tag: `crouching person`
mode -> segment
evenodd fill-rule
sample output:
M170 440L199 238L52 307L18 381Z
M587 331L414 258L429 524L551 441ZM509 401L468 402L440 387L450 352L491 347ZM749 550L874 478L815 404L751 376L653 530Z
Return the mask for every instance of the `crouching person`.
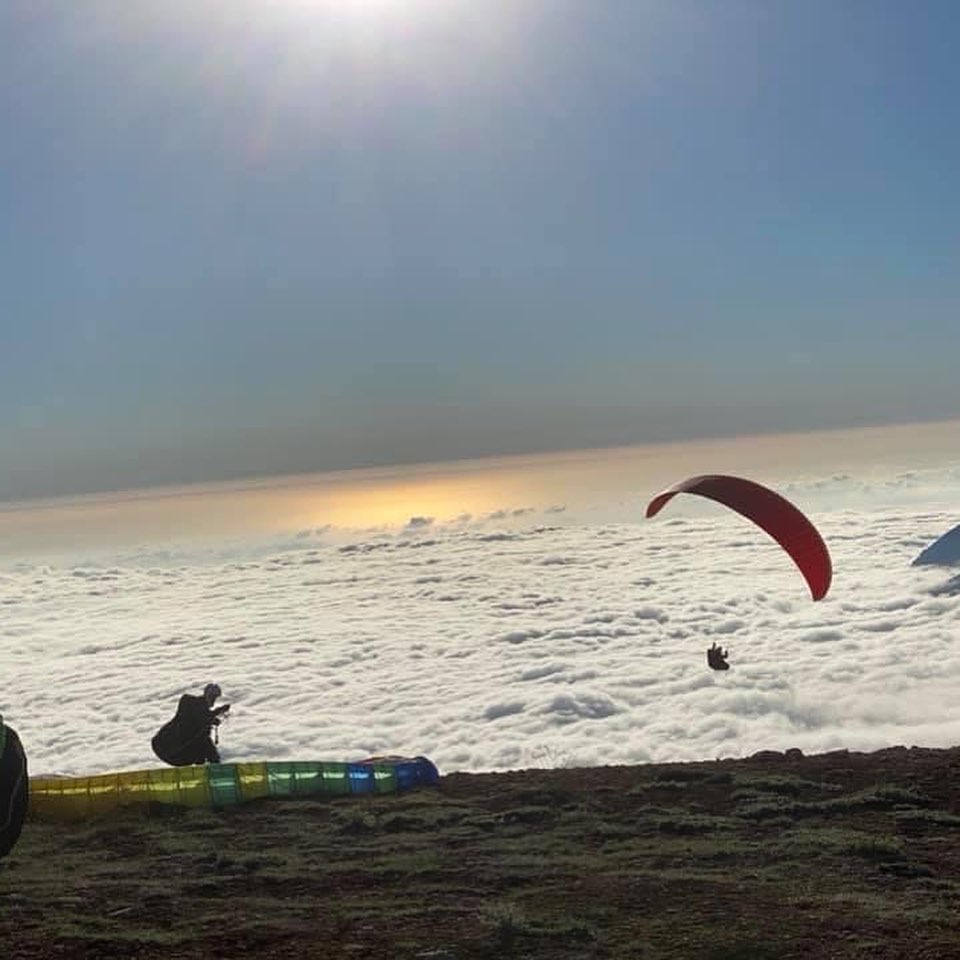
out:
M181 696L175 716L158 731L151 741L154 752L164 762L174 766L221 762L217 746L210 734L220 725L222 716L231 708L228 703L215 708L213 704L221 696L221 689L216 683L205 685L202 696L186 694Z

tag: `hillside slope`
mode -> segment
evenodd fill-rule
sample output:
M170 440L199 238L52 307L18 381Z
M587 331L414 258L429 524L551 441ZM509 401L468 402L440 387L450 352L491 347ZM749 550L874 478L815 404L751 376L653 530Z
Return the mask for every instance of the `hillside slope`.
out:
M378 957L441 960L448 958L614 958L734 960L851 958L949 960L960 955L960 751L895 748L870 754L839 752L817 756L765 753L746 760L445 776L439 786L397 796L259 802L225 811L152 809L74 826L28 822L18 847L0 866L0 939L10 959L137 957L146 960L244 956L262 958Z

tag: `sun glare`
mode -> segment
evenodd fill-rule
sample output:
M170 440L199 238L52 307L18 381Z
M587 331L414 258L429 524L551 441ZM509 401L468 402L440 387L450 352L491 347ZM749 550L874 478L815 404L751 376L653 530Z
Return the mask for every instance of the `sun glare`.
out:
M415 9L424 7L424 0L283 0L289 8L307 12L313 11L340 17L347 16L368 17L405 11L413 13Z

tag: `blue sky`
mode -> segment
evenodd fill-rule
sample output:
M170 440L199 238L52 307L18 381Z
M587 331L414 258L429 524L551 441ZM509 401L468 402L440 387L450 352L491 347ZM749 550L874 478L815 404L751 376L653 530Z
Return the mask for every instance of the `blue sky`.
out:
M9 0L0 9L0 402L0 498L492 454L958 416L955 380L960 294L960 129L956 122L960 9L954 2L707 0L159 0L56 3L51 0Z

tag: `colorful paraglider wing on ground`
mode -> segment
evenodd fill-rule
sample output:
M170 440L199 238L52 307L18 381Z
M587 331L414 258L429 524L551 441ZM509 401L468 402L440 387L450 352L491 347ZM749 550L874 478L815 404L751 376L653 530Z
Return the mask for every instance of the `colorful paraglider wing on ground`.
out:
M99 815L127 805L149 803L199 807L225 807L264 797L299 797L323 794L335 796L396 793L420 786L436 785L440 780L436 765L425 757L404 758L393 757L348 763L340 762L290 761L212 764L128 771L84 777L36 777L31 780L30 810L32 815L49 820L73 820Z
M14 729L5 725L0 717L0 858L4 857L12 850L20 835L28 807L29 787L26 756L19 738Z
M677 493L691 493L719 502L749 519L770 535L790 556L804 577L815 601L823 598L829 590L832 578L832 562L826 546L820 534L807 517L784 497L756 482L735 476L719 475L700 475L683 481L654 497L647 506L646 517L654 517Z

